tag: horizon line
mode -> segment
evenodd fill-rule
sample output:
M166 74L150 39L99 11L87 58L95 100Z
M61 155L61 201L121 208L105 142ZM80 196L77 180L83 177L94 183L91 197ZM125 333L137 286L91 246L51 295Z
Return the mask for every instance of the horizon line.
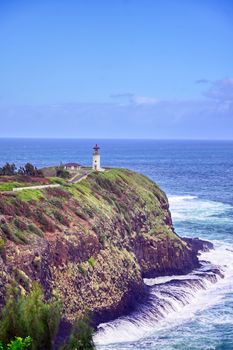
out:
M0 136L0 140L14 139L17 140L104 140L131 141L216 141L227 141L225 142L233 141L233 137L232 139L218 139L196 138L120 138L114 137L115 138L100 137L102 138L86 137L88 138L83 137L77 138L79 137L43 137L37 136L39 137L9 136Z

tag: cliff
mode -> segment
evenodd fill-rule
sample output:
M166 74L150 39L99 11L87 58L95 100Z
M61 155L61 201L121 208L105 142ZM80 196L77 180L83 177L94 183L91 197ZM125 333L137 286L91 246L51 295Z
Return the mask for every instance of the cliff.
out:
M192 245L192 241L183 240L174 232L167 197L153 182L144 176L128 170L113 169L103 173L93 173L80 183L70 185L54 178L53 182L60 181L62 187L39 190L27 190L14 194L0 195L0 303L4 303L5 285L13 279L27 292L33 280L39 280L48 298L53 293L57 293L63 302L65 319L70 321L87 310L92 310L96 322L109 319L129 310L139 298L143 297L145 290L143 278L161 275L182 274L198 266L197 251Z

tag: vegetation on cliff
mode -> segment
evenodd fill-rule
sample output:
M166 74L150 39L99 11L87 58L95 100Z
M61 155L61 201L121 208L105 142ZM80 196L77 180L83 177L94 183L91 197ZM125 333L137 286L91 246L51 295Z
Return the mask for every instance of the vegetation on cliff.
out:
M7 176L13 176L17 174L20 175L27 176L38 177L43 176L43 174L41 170L37 169L37 167L36 167L30 163L26 163L23 167L20 167L17 171L17 168L15 164L14 163L10 164L11 163L7 163L2 167L0 167L0 175Z
M91 311L95 322L111 318L129 310L137 299L144 295L143 278L153 276L186 272L199 264L195 253L190 245L174 233L166 195L150 180L144 176L125 169L113 169L102 173L93 172L88 178L76 184L68 184L63 180L54 178L45 180L61 183L61 187L38 190L28 190L6 195L0 194L0 266L1 270L0 287L0 302L3 302L5 295L5 283L15 279L20 287L28 293L35 279L40 282L48 299L55 291L64 305L62 313L66 320L73 321L84 314L87 310Z
M12 285L8 288L8 293L5 306L3 308L0 315L0 350L6 349L17 350L29 349L34 350L51 350L59 347L55 344L57 332L61 321L61 304L55 295L49 301L45 302L43 293L38 283L34 283L30 292L26 295L22 294L19 288ZM92 338L92 329L89 325L88 319L84 318L75 322L73 328L69 337L60 348L62 350L93 350L94 346Z

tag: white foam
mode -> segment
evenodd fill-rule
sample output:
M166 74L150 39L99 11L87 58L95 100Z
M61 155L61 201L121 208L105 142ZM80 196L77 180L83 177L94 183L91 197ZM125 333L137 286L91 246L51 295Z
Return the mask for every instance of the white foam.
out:
M154 285L168 282L174 280L183 280L187 279L187 275L173 275L171 276L165 276L153 278L148 279L146 278L144 279L144 283L149 286L153 286ZM194 276L190 275L189 278L194 278Z
M132 342L151 335L155 332L171 328L196 317L197 313L221 302L227 293L233 293L233 244L230 244L217 241L213 241L215 249L201 254L200 259L208 261L214 265L218 265L224 275L224 279L218 276L216 284L209 279L202 279L201 286L194 282L189 285L185 285L186 279L199 279L198 275L194 273L184 276L167 276L143 280L147 285L152 286L151 296L152 300L161 301L161 306L158 314L158 308L153 308L153 301L151 308L145 307L145 309L126 317L119 318L111 322L100 325L94 339L99 350L104 345L125 342ZM170 208L174 222L183 222L216 223L221 224L227 222L232 224L233 220L227 217L227 211L232 210L232 206L223 203L199 199L197 196L184 195L186 196L169 196ZM230 318L222 314L221 322L228 322ZM173 280L177 280L182 281L180 285L168 284ZM204 323L209 321L204 317L200 320ZM181 297L173 298L172 293L176 294ZM163 283L169 283L163 287L159 289ZM166 287L171 294L166 293Z
M178 286L167 287L171 293L184 294L184 299L180 298L173 298L159 290L152 290L151 295L157 298L155 300L168 301L166 308L161 307L159 316L153 312L153 309L146 309L144 313L134 314L130 317L122 317L108 323L99 325L99 330L95 335L94 340L97 345L104 345L123 342L130 342L139 340L156 332L162 330L176 326L188 320L195 318L196 313L219 303L220 303L227 292L233 292L233 268L232 264L233 258L233 246L229 244L224 245L216 241L216 250L203 253L201 257L221 266L221 269L225 276L223 279L219 277L215 284L207 279L203 280L203 289L194 284L189 287L185 288ZM184 276L173 276L154 279L149 285L163 283L173 280L172 278L183 280L197 278L192 274Z
M218 223L225 222L233 222L233 220L228 218L227 215L221 216L223 214L232 209L231 205L219 202L199 199L197 196L192 196L187 195L187 196L168 196L171 211L173 220L178 222L185 221L199 222L202 221L211 221L211 223L220 222Z

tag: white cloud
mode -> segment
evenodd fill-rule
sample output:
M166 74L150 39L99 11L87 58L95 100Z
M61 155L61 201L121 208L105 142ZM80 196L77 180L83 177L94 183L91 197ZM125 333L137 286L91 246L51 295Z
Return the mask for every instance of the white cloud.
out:
M132 102L136 104L137 105L156 105L161 101L158 99L153 97L141 96L135 96L132 98Z
M227 78L225 79L219 80L212 82L210 87L205 93L204 91L204 96L205 96L219 102L232 102L233 104L233 78Z
M134 94L129 92L125 93L112 94L110 97L117 101L121 106L128 105L138 105L136 106L143 105L149 105L147 106L157 105L160 101L160 100L154 97L143 96Z

